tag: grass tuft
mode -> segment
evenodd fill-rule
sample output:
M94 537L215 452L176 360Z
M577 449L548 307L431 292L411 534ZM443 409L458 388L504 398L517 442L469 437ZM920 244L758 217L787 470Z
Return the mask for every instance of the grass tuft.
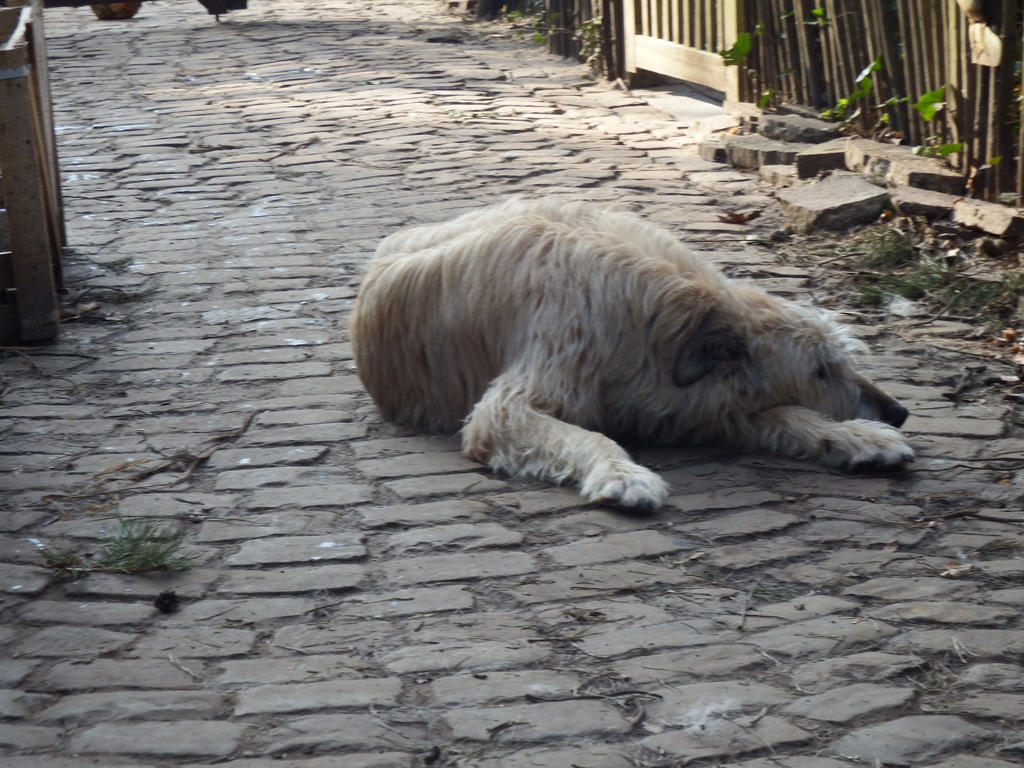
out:
M1024 277L1016 272L1007 272L998 279L980 279L972 275L971 260L963 255L953 252L942 254L922 247L915 236L895 229L872 232L848 245L844 250L859 270L855 279L856 301L863 306L883 307L896 297L920 303L926 312L938 312L935 316L958 315L963 319L998 325L1014 312L1024 287Z
M120 520L117 532L101 540L98 555L81 555L69 549L45 548L40 551L47 564L62 574L73 578L89 572L103 571L121 573L140 573L154 571L182 572L192 568L198 555L180 552L185 536L185 530L179 527L165 526L146 520L129 519Z

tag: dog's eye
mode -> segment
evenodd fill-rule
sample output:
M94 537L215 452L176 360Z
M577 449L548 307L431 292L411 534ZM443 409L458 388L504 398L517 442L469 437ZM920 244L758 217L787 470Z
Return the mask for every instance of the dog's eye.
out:
M816 372L816 377L820 380L825 380L828 376L828 371L826 365L820 365Z

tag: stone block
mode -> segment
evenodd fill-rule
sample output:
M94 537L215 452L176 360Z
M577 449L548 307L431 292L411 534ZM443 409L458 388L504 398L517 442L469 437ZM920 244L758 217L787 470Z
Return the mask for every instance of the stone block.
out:
M544 550L544 554L551 558L560 565L567 566L585 565L648 556L665 554L680 550L680 544L668 536L652 531L641 530L579 540L565 545Z
M823 172L846 169L846 152L847 138L838 138L803 149L795 158L795 165L798 178L804 179L816 177Z
M906 577L879 577L847 588L843 594L861 597L879 598L894 601L935 600L966 596L976 590L976 585L968 581L928 576L908 576Z
M345 589L355 587L366 575L365 569L359 565L339 564L326 564L313 566L297 566L267 570L235 570L227 573L217 586L218 593L243 595L294 593L321 590Z
M536 564L533 558L526 553L509 551L484 553L460 553L403 558L383 564L385 577L400 584L446 581L516 575L535 571Z
M807 743L814 738L812 734L774 716L725 719L709 711L700 723L692 723L687 728L667 730L662 733L642 739L640 743L646 748L671 755L679 759L681 765L704 758L733 758L739 755L768 749L774 752L782 746Z
M726 154L730 164L736 167L748 169L756 169L763 165L793 164L798 153L813 146L805 143L776 141L756 134L726 136L724 141Z
M41 593L49 583L53 575L51 571L47 569L30 565L22 565L3 563L0 567L0 592L11 594L35 595Z
M858 683L831 689L820 694L808 696L797 700L784 709L784 713L821 721L836 723L846 723L857 718L869 716L904 706L915 699L915 691L911 688L904 688L868 683Z
M913 187L903 184L899 184L891 191L891 200L897 211L903 214L917 216L923 216L929 219L938 219L947 218L952 215L956 201L960 199L958 195L952 195L941 192Z
M854 225L875 220L881 213L888 199L888 192L858 176L833 176L820 181L779 190L777 197L797 231L805 232L818 228L842 230Z
M788 186L798 179L796 166L781 164L779 165L762 165L759 170L759 175L762 180L774 186Z
M56 663L46 671L39 686L43 690L78 691L115 688L185 689L196 684L196 680L188 673L165 657L137 659L100 659L84 662L68 660ZM201 662L190 660L187 666L192 673L201 677L206 670Z
M768 138L781 141L819 144L835 138L840 134L836 124L805 116L792 114L763 114L760 119L758 125L758 133Z
M402 682L396 678L368 678L332 680L290 684L262 685L238 691L234 713L236 717L245 715L298 712L311 710L341 708L365 708L380 705L395 705L402 688Z
M576 700L572 701L513 705L502 707L449 710L442 716L455 738L481 742L497 741L504 742L539 741L557 738L561 739L579 737L588 734L613 733L622 734L630 730L631 725L620 709L604 701Z
M384 483L385 487L403 499L427 498L433 496L455 496L466 493L480 493L492 491L504 491L509 489L509 483L494 477L490 477L479 472L460 472L451 474L426 475L399 479Z
M774 655L783 655L798 658L811 654L832 653L866 643L877 643L897 632L892 626L875 621L858 621L848 616L824 616L782 625L765 631L750 634L746 639L756 646Z
M245 725L222 721L175 721L124 724L103 723L74 735L69 746L70 751L86 754L128 754L147 755L166 759L176 757L223 757L231 754L238 746L246 729Z
M369 768L379 765L383 768L394 768L407 764L400 761L373 763L359 759L352 762L350 752L354 749L375 751L378 755L391 755L396 744L411 743L420 745L429 743L422 726L388 721L378 716L366 714L317 714L296 718L278 719L269 727L261 730L254 738L262 753L283 756L320 752L345 752L341 757L337 754L326 757L322 763L315 757L310 768L356 768L365 764ZM289 768L289 761L274 761L258 768ZM306 768L306 759L294 764L294 768Z
M364 537L357 533L313 536L290 536L259 539L243 542L236 553L227 558L226 563L233 566L257 566L267 564L302 563L311 563L325 561L338 561L360 559L366 555L366 549L362 542Z
M846 166L848 170L881 178L891 185L900 184L957 195L964 191L964 175L947 167L937 159L913 154L912 148L906 146L886 144L865 139L848 139L846 146Z
M689 679L739 674L743 670L767 662L767 658L750 646L724 643L712 643L705 646L698 646L675 651L640 656L611 664L615 672L639 683L655 683L677 679Z
M551 651L541 643L531 643L528 638L513 638L506 640L494 640L479 642L461 642L453 640L442 644L413 645L377 655L388 671L394 674L403 674L441 670L447 672L456 668L468 671L476 671L506 669L515 667L540 665Z
M455 499L443 501L387 506L368 506L360 508L359 513L365 525L372 528L394 525L409 526L449 524L480 519L487 511L487 507L483 502L466 499Z
M860 760L895 766L918 765L928 760L963 751L970 751L975 744L996 734L991 730L976 726L960 718L946 715L915 715L901 718L856 730L831 744L828 751L838 756L850 757L855 756Z
M23 621L34 623L58 623L103 626L140 623L154 616L155 608L149 603L99 602L88 602L60 600L38 600L28 604L20 611L19 616Z
M169 655L179 658L216 658L240 655L250 652L257 638L257 633L247 629L205 626L188 628L164 628L150 635L145 635L125 654L132 657L147 659L154 657L165 658Z
M729 161L725 146L722 141L715 139L706 139L698 143L698 153L701 158L709 162L720 163L725 163Z
M20 648L22 655L49 657L93 657L115 651L124 647L134 640L134 635L126 632L116 632L99 628L84 626L58 625L45 628L26 637Z
M507 670L458 674L435 679L430 686L432 694L441 703L459 705L485 704L524 698L529 695L544 697L570 697L581 682L578 676L551 670L526 669L522 670Z
M50 747L59 742L61 732L59 728L36 726L14 723L0 723L0 747L6 755L13 751L45 748Z
M912 630L890 639L888 646L893 650L923 654L959 651L977 660L991 658L1019 656L1024 653L1024 630L1000 629L958 628L954 633L947 628Z
M792 670L792 680L794 685L811 692L823 692L836 685L853 681L876 681L885 680L922 667L925 663L923 658L913 655L903 655L869 651L802 664Z
M377 459L365 460L357 463L356 468L365 475L373 479L451 473L455 472L479 470L481 465L457 453L445 452L443 453L420 453Z
M389 551L399 553L411 550L428 550L449 549L470 550L491 547L520 545L525 537L521 532L510 529L496 523L481 522L456 524L417 528L396 533L388 538L387 547Z
M224 703L225 695L211 691L120 691L89 693L67 696L38 714L38 720L48 723L73 723L136 719L160 719L178 716L209 717L215 716Z
M1024 236L1024 211L1006 205L976 200L958 200L953 207L953 220L957 223L984 231L995 236L1005 238L1018 238Z

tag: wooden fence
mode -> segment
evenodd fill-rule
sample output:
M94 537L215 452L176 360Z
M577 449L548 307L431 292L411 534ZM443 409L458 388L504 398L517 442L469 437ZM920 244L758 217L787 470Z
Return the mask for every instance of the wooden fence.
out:
M991 0L984 5L988 15L970 20L955 0L744 0L744 24L751 33L751 51L740 70L742 100L770 104L789 102L816 107L864 134L921 147L924 153L945 156L953 167L963 171L974 197L1014 200L1024 188L1024 156L1019 149L1023 138L1020 65L1024 23L1021 0ZM987 46L989 64L971 62L973 58L984 57Z
M742 31L739 27L739 3L714 0L690 0L684 3L661 0L621 0L626 72L644 70L661 73L672 72L680 79L723 90L727 99L739 99L739 73L736 68L727 67L718 51L728 48Z
M630 78L648 71L712 86L731 98L768 107L788 102L813 107L865 135L922 147L922 152L946 157L951 166L964 172L971 196L1020 204L1024 188L1024 109L1021 65L1024 36L1024 4L1019 0L986 0L972 5L985 11L970 19L954 0L634 0L547 0L549 9L557 9L561 24L570 29L560 37L582 38L579 19L596 19L602 31L600 63L606 76ZM564 55L576 55L576 49L555 37L551 49ZM720 52L730 50L736 65L726 66Z
M34 342L53 338L58 333L59 307L56 293L61 274L61 251L65 238L46 59L40 0L7 0L8 7L0 9L0 231L0 337L5 341Z

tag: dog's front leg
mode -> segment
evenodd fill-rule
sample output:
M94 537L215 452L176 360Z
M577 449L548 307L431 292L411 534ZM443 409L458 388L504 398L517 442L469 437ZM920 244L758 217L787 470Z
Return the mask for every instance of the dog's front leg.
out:
M914 452L898 429L882 422L861 419L844 421L834 421L815 411L798 406L781 406L759 413L741 428L740 440L747 445L798 458L815 459L826 465L848 471L897 469L914 460Z
M494 381L474 408L462 431L463 450L468 457L486 464L494 470L520 476L526 475L546 479L558 484L570 482L579 486L582 495L590 502L603 502L640 510L653 510L663 505L667 497L667 484L655 473L635 463L617 443L606 436L560 420L534 407L526 393L509 382L499 380Z

